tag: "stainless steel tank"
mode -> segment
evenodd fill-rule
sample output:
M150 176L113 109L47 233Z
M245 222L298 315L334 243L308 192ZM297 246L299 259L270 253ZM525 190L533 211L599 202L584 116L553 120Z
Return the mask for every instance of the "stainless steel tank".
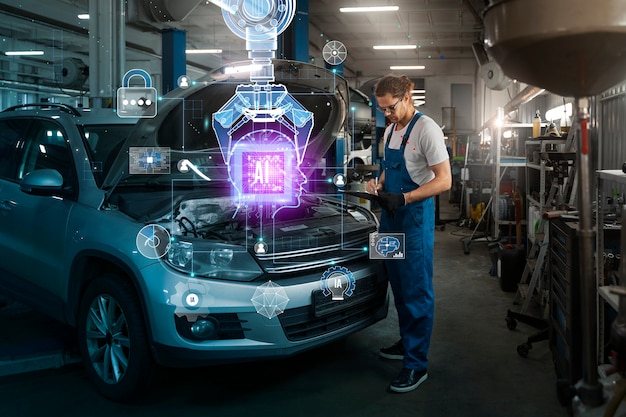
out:
M622 0L505 0L492 2L484 14L484 35L486 47L508 76L532 85L538 86L559 95L579 97L596 95L626 79L626 3Z

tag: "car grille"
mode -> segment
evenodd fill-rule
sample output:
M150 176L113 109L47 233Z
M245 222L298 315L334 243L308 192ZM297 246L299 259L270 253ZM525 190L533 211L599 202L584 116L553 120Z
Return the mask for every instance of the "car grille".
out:
M266 271L271 274L280 274L311 270L338 264L344 264L367 256L368 238L366 234L365 236L350 240L345 240L342 242L324 245L307 245L303 247L297 241L291 245L291 250L285 250L277 253L257 254L259 260Z
M374 315L386 301L387 293L387 279L381 268L377 268L377 272L357 281L353 295L342 301L332 301L330 296L325 296L321 290L312 293L312 305L293 309L288 309L278 316L287 337L290 341L300 341L331 332L360 322Z

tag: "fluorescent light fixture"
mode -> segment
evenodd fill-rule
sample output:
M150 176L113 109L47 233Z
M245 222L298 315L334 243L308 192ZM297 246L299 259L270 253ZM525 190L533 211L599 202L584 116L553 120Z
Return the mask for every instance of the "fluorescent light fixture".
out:
M425 95L411 95L412 99L417 100L425 100Z
M254 72L260 70L262 67L262 65L254 64L250 65L245 65L237 66L225 67L224 69L224 73L226 74L230 74L248 72Z
M416 49L418 45L411 45L405 44L407 45L377 45L373 46L373 49L378 50L395 50L412 49Z
M417 107L418 107L425 104L426 102L423 100L414 100L414 106Z
M88 13L84 13L86 14L79 14L77 15L78 19L83 20L88 20L90 17Z
M412 70L419 69L417 70L425 69L425 66L421 65L413 65L411 66L390 66L390 70Z
M377 12L392 11L396 11L400 10L398 6L373 6L371 7L346 7L340 8L340 12L346 13L355 12Z
M29 51L7 51L6 50L5 55L10 56L31 56L44 55L44 51L38 50L31 50Z
M186 54L217 54L222 53L222 49L189 49L185 50Z
M425 89L414 89L416 90L411 90L410 93L413 94L424 94L426 93Z

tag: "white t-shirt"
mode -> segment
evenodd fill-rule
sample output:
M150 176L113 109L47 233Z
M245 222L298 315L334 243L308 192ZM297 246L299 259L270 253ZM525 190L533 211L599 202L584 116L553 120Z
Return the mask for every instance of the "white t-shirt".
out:
M449 159L449 155L446 148L443 132L433 119L423 114L415 124L411 132L405 148L404 156L407 169L412 180L418 185L422 185L432 180L435 176L430 167L443 162ZM408 126L394 132L389 143L389 149L400 149L403 138ZM395 125L393 124L386 128L383 140L387 140L390 130Z

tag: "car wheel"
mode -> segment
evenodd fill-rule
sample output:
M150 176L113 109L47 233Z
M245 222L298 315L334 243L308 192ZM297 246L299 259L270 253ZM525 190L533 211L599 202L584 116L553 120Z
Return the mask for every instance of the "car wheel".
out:
M86 370L99 391L106 397L119 401L127 401L141 396L151 379L153 365L147 340L147 334L139 302L133 288L119 276L114 274L105 274L91 282L84 293L79 309L78 324L78 332L79 344Z

